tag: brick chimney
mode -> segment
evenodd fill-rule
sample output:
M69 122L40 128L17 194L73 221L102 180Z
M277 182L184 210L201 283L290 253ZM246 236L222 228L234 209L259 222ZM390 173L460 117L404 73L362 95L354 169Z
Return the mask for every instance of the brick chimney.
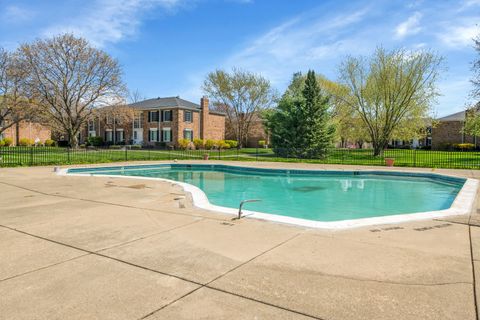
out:
M206 139L208 125L209 105L209 101L208 97L204 96L201 98L200 105L201 109L200 120L200 138L202 139Z

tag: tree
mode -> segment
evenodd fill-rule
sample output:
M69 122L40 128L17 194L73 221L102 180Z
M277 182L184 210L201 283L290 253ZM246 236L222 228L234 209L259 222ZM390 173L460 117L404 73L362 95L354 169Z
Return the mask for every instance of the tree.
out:
M41 113L49 122L53 129L66 134L72 147L78 147L78 134L88 119L94 108L112 104L118 102L125 92L125 87L121 78L122 73L119 64L105 52L91 46L85 39L76 37L70 34L65 34L45 40L38 40L30 44L23 44L18 51L22 56L25 63L29 66L31 72L28 82L38 100Z
M250 127L255 114L271 106L275 100L276 95L271 86L269 81L260 75L237 69L233 69L231 73L226 72L222 70L217 70L208 74L203 85L203 91L214 99L213 104L221 108L226 114L227 127L232 128L236 139L241 147L245 145L248 138Z
M479 99L480 99L480 35L479 35L473 40L474 42L474 47L477 53L477 57L473 64L474 77L472 80L474 87L472 94L474 98Z
M31 99L28 96L27 88L25 85L25 80L28 74L28 70L25 65L21 63L21 61L16 53L10 53L1 48L0 49L0 135L6 130L11 127L16 126L17 132L16 136L18 141L18 124L19 122L28 118L33 118L32 105Z
M332 145L333 135L335 130L330 121L329 106L329 97L320 88L317 82L317 78L314 71L309 71L304 82L303 89L299 84L300 75L295 73L291 83L280 101L277 110L265 114L266 119L265 123L271 133L271 140L274 152L283 156L291 156L305 158L321 158L326 156L328 147ZM297 92L302 88L301 95Z
M340 67L341 78L354 98L353 102L347 101L362 120L368 131L374 150L374 156L381 155L396 131L405 130L413 136L417 135L425 126L424 118L427 118L432 104L438 94L435 85L437 80L442 59L434 54L422 51L416 52L410 52L404 49L389 51L379 48L369 60L351 57L347 58Z
M100 118L104 120L106 125L111 127L113 132L115 133L118 125L123 128L126 123L130 123L134 120L135 114L135 109L123 103L118 103L120 104L111 105L100 108L95 109L90 115L89 119L94 121ZM118 143L117 138L114 133L113 137L113 144Z

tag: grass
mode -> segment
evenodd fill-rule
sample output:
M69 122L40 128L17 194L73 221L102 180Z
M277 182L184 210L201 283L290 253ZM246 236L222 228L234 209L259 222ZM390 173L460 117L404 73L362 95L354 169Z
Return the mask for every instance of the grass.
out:
M122 161L151 160L168 160L203 159L204 154L208 154L210 159L217 160L260 161L317 163L338 164L371 165L384 165L386 158L395 158L395 166L446 168L480 169L480 152L440 151L393 149L385 150L384 156L374 157L372 151L367 149L354 150L344 149L332 149L326 158L320 159L303 159L279 157L270 149L247 148L239 150L174 150L132 149L125 150L119 149L82 149L70 150L65 148L49 147L5 147L0 149L0 166L6 166L53 165L99 163Z

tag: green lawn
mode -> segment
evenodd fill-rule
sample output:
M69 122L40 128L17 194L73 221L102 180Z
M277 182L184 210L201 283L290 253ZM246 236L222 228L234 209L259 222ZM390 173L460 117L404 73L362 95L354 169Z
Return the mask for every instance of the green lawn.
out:
M384 158L395 158L395 166L480 169L480 152L456 152L394 149L386 150L382 157L373 157L372 150L364 149L333 149L325 159L301 159L277 157L271 149L265 149L247 148L239 150L212 150L208 151L202 150L171 150L131 149L126 150L118 149L85 149L69 150L65 148L45 147L5 147L0 149L0 166L54 165L113 162L118 161L151 160L168 160L203 159L203 154L208 153L211 160L219 160L262 161L319 163L338 164L373 165L384 165Z

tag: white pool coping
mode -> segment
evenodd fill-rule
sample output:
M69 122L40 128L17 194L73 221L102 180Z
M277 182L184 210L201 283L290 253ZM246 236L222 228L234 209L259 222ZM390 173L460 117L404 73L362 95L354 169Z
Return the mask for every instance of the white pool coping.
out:
M324 222L279 215L247 210L242 210L242 217L249 218L253 218L312 228L327 229L343 229L386 224L392 224L411 221L432 219L437 218L444 218L450 216L470 214L474 208L479 181L477 179L465 178L466 180L462 188L457 195L450 208L442 210L413 213L375 217ZM167 182L180 186L185 192L191 196L194 206L206 210L238 216L238 209L230 208L211 204L203 190L193 185L187 183L161 178L135 176L124 176L103 174L79 173L68 173L68 167L57 171L57 175L74 176L83 176L119 178L160 181ZM319 169L318 172L335 171L331 170ZM435 174L440 176L455 177L442 174ZM117 167L128 167L128 165L121 165ZM168 166L171 163L161 163ZM308 171L318 171L313 168ZM354 171L365 171L363 170L351 170ZM229 164L221 164L227 166Z

